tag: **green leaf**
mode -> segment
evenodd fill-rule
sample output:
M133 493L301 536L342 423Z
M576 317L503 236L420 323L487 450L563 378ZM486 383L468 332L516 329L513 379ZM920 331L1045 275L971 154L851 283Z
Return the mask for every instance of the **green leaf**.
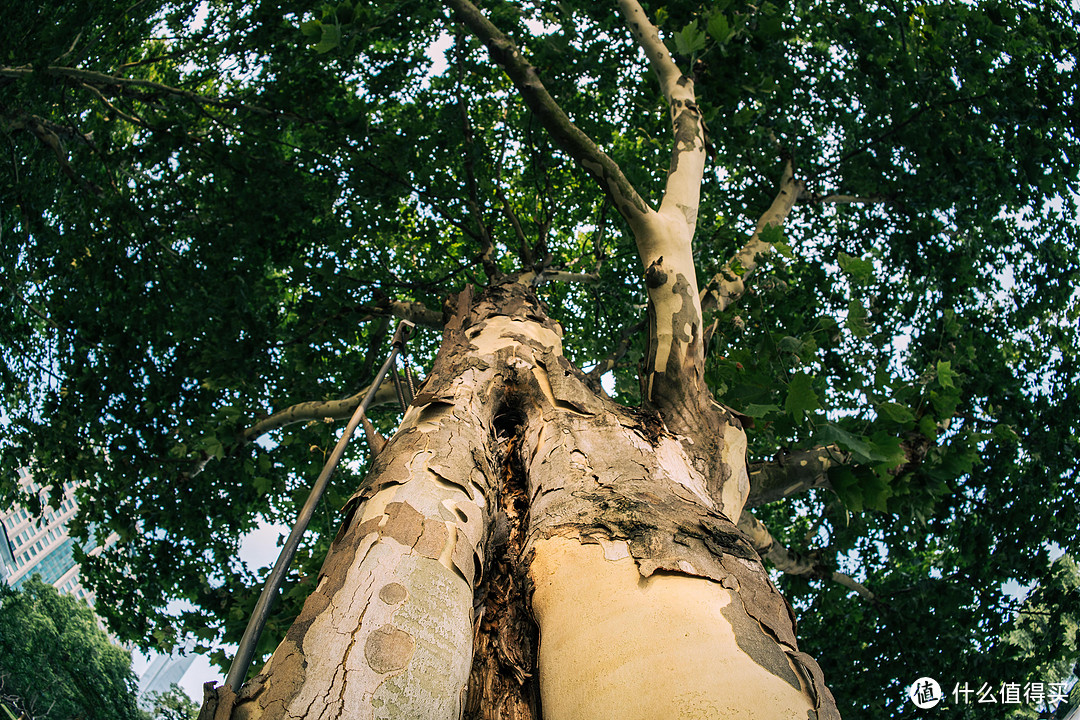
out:
M861 285L870 282L874 276L874 266L871 261L840 252L838 256L838 263L842 271L846 274L857 284Z
M339 26L326 24L321 26L321 40L313 47L317 54L324 54L338 47L341 41L341 30Z
M883 471L895 468L906 462L906 456L903 449L901 438L883 431L878 431L869 440L871 451L876 458L880 458L878 469Z
M779 406L772 404L748 404L742 411L744 414L754 418L761 418L770 413L775 412L780 410Z
M888 512L887 500L894 495L887 475L883 477L875 473L868 473L862 480L860 487L864 508L881 512Z
M845 325L855 336L860 338L868 336L870 332L868 321L868 313L861 301L853 298L848 304L848 313L845 321Z
M705 48L707 40L706 34L699 29L696 22L691 22L685 26L682 30L675 33L674 38L678 54L688 57Z
M719 43L726 43L732 35L733 31L727 18L723 13L717 12L709 19L707 27L707 32L713 39Z
M878 406L878 412L896 423L905 424L914 422L915 417L909 408L894 402L887 402Z
M794 256L791 246L785 242L779 241L773 243L773 246L779 254L786 258L792 259Z
M769 223L764 226L759 233L759 237L762 241L775 246L779 243L782 243L784 239L784 234L782 226Z
M322 23L318 20L313 19L304 22L300 24L300 31L304 36L313 39L322 35Z
M884 458L875 454L865 438L853 434L832 423L825 423L820 429L816 436L817 443L826 444L835 444L852 454L854 460L858 463L863 464Z
M937 438L938 432L936 421L932 415L924 415L919 419L918 426L919 431L923 436L932 440Z
M858 477L850 467L844 466L835 466L829 470L830 485L847 508L855 512L860 512L864 509L863 496Z
M939 384L944 388L955 388L957 379L960 375L951 368L951 361L944 360L937 362L936 366L937 378Z
M819 398L812 388L813 377L801 373L794 376L789 383L787 396L784 407L787 412L797 419L820 408Z
M995 425L992 432L994 437L999 440L1010 442L1017 442L1020 438L1011 425L999 423Z

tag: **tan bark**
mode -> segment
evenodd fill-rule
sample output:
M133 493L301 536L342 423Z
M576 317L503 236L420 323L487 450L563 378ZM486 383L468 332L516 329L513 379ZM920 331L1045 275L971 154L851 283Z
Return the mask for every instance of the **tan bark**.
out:
M381 454L372 477L355 497L314 595L262 674L238 693L233 717L531 718L597 720L608 718L837 718L838 712L815 661L797 649L793 612L771 583L757 553L735 524L751 491L745 462L746 438L737 420L715 402L705 382L702 313L691 246L705 155L704 129L690 79L680 73L636 0L620 0L620 10L657 74L671 108L674 144L667 185L658 211L644 202L612 161L564 115L520 52L469 0L447 0L459 19L482 40L557 142L597 180L629 223L635 236L649 298L650 342L642 377L644 410L624 408L589 389L586 377L562 356L560 335L526 285L504 278L475 303L464 293L425 388L408 411L400 431ZM538 649L527 616L530 610L540 628ZM435 629L411 621L430 612ZM218 698L218 712L230 702L227 692ZM472 627L471 642L461 640L462 628ZM464 699L465 678L474 697Z
M780 453L773 461L757 462L749 464L750 493L747 499L747 507L754 507L804 493L812 489L824 489L830 487L828 472L831 467L848 464L851 460L851 454L834 445L815 447L790 453Z

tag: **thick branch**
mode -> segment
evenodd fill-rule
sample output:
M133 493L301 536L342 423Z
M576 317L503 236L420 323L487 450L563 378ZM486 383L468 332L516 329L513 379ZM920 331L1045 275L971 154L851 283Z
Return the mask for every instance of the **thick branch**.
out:
M422 303L413 301L390 301L387 310L391 316L409 321L420 326L442 329L445 320L441 311L432 310Z
M788 549L775 540L766 526L749 513L744 511L738 521L738 528L748 536L758 553L780 571L786 574L828 579L856 592L866 600L872 601L876 599L872 592L849 576L834 570L817 561L814 557L800 555Z
M663 199L659 211L661 215L679 216L686 220L689 236L694 237L702 179L706 157L704 124L696 99L693 80L680 71L659 36L658 30L647 17L638 0L619 0L620 11L636 42L641 46L658 77L662 93L669 104L674 138L672 157Z
M747 242L709 282L702 291L701 300L703 311L721 312L744 293L746 281L758 266L758 257L772 251L773 245L761 237L768 227L781 228L794 206L805 190L805 183L795 178L790 159L785 166L778 194L766 212L761 216L751 237Z
M599 148L596 143L574 124L546 89L533 66L525 59L510 38L504 34L469 0L446 0L461 22L487 47L492 58L506 72L527 105L543 124L556 142L580 165L589 173L612 198L628 223L633 227L640 224L650 209L616 163Z
M816 447L779 456L772 462L749 463L750 492L745 506L755 507L799 494L815 488L829 488L828 471L832 466L848 464L852 456L835 445Z

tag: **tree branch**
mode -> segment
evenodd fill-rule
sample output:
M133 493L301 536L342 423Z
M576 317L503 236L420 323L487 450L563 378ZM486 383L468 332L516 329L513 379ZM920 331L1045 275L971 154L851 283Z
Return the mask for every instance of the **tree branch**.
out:
M362 389L356 394L340 400L328 401L311 401L298 403L265 417L242 431L239 438L242 443L247 444L270 432L292 424L311 421L319 421L327 419L336 420L350 418L369 390L370 385ZM377 391L370 407L398 401L393 382L384 381Z
M889 203L891 199L883 197L864 197L840 194L833 194L821 195L814 193L805 193L798 199L798 204L833 204L838 205L857 204L876 205Z
M474 161L473 152L475 141L468 112L468 107L462 93L462 66L461 35L459 31L458 36L457 71L457 100L461 118L463 135L465 143L463 165L467 193L466 202L478 231L481 246L479 259L489 279L493 282L503 275L493 257L495 248L488 226L484 221L483 210L480 201L474 169Z
M789 159L785 164L777 196L758 221L754 232L747 242L708 283L701 293L702 312L708 311L721 312L745 292L745 283L757 267L759 256L770 253L774 246L761 237L768 227L781 228L794 206L805 190L805 182L795 178L792 163Z
M0 77L7 77L22 79L37 73L76 80L81 83L97 87L143 88L187 99L197 103L227 109L240 109L268 116L282 116L288 114L273 111L265 108L233 100L224 100L201 95L190 91L153 81L135 78L126 78L99 72L63 66L51 66L38 70L25 66L19 67L0 67Z
M766 526L745 510L738 520L738 528L749 537L755 549L764 559L768 559L773 566L786 574L828 579L856 592L865 599L872 602L876 601L876 596L864 586L849 576L834 570L819 562L812 552L809 557L793 552L776 541Z
M74 169L70 163L67 152L57 133L53 130L50 123L44 119L28 113L20 113L17 118L8 121L8 130L27 130L32 134L46 147L51 150L62 172L73 181L83 186L94 194L100 196L104 191L100 187L81 176Z
M852 456L835 445L827 445L781 455L771 462L758 462L749 464L750 491L746 503L746 507L755 507L799 494L815 488L829 488L828 471L830 467L848 464Z
M696 99L693 80L680 71L659 36L658 30L647 17L638 0L619 0L619 9L635 40L644 51L652 68L658 77L661 90L669 105L674 139L671 162L659 214L669 216L680 216L685 219L690 237L695 233L701 185L706 157L704 124Z
M12 293L28 310L41 319L54 329L59 330L63 329L60 325L26 298L17 288L14 284L10 283L4 275L0 272L0 283ZM0 236L2 236L2 228L0 228Z
M628 350L635 336L647 326L647 319L643 319L625 331L614 351L600 362L586 374L586 380L595 387L599 385L601 377L606 373L613 370Z
M492 58L505 72L518 90L526 104L540 120L559 146L590 174L612 198L620 212L631 226L639 225L651 209L625 176L620 167L574 124L550 94L540 79L536 70L523 56L511 39L503 33L469 0L446 0L457 17L487 48Z

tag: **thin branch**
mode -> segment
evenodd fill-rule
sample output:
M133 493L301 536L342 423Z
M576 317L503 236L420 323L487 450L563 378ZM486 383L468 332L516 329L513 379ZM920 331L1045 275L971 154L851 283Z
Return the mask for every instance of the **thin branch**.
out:
M794 176L792 161L788 160L785 164L778 194L770 206L758 221L755 231L747 242L709 282L701 292L701 302L703 311L721 312L745 292L745 283L757 268L759 257L772 251L773 245L761 237L767 228L781 228L794 206L805 190L805 183Z
M64 329L44 312L38 308L31 302L11 283L7 279L3 274L0 274L0 283L6 288L24 305L35 315L44 321L54 329L59 330Z
M240 109L268 116L279 116L287 114L234 100L221 99L206 96L153 81L135 78L126 78L99 72L62 66L50 66L40 70L25 66L19 67L0 67L0 77L9 77L19 79L26 78L36 73L77 80L81 84L91 85L97 87L144 88L161 93L184 98L200 104L227 109Z
M104 191L100 187L86 179L76 172L70 163L67 152L57 133L52 130L44 119L27 113L22 113L17 119L8 121L8 129L13 130L28 130L45 146L52 152L63 173L73 181L83 186L94 194L100 196Z
M467 193L466 202L477 229L481 247L479 259L490 280L497 280L502 274L493 256L495 248L489 229L484 220L475 174L473 153L475 141L468 112L468 107L462 93L462 62L461 33L458 33L457 74L457 101L460 112L463 136L465 143L463 165Z
M883 197L864 197L840 194L835 194L821 195L814 193L806 193L798 199L798 204L828 204L841 205L854 204L877 205L890 203L891 199Z
M593 240L593 248L595 263L593 272L598 274L606 258L606 254L603 247L603 242L606 236L607 228L607 214L610 207L610 198L605 196L600 209L597 227Z
M595 273L577 273L560 270L544 270L543 275L544 281L562 282L571 283L592 283L599 281L599 276Z
M850 159L868 151L871 147L895 134L915 121L928 111L963 103L981 100L989 96L989 92L973 96L956 98L939 104L926 103L906 119L895 124L886 131L867 141L861 146L847 153L823 168L819 168L814 177L834 169Z
M111 103L97 87L87 83L81 83L82 87L87 89L98 98L100 102L106 106L111 111L121 118L132 124L151 130L156 130L156 128L145 120L137 116L126 113Z
M766 526L745 510L738 520L738 528L749 537L755 549L764 559L768 559L773 566L786 574L828 579L856 592L866 600L872 602L876 602L876 596L864 586L849 576L834 570L819 562L813 553L807 556L796 553L777 542Z
M635 336L645 329L648 322L647 317L625 330L618 344L613 352L601 361L586 374L586 381L595 386L599 386L600 378L608 372L614 369L629 349Z
M523 56L510 38L503 33L469 0L446 0L459 20L487 47L492 58L506 72L527 105L540 120L557 143L611 195L617 207L632 227L641 223L651 209L625 176L618 164L599 148L596 143L575 125L552 97L540 79L536 70Z
M528 247L528 242L519 219L501 186L501 166L496 177L496 195L500 202L504 214L510 222L518 242L519 249L518 254L523 269L527 269L533 266L533 260Z
M340 400L328 401L310 401L295 404L274 413L258 421L241 432L238 440L245 444L253 442L263 435L286 426L302 422L345 419L350 418L363 399L369 389L370 385L353 395ZM382 382L370 406L372 407L398 401L393 382Z
M188 54L192 51L188 50L177 51L126 63L119 65L118 69L123 70L148 64L152 64L172 59L176 59Z

